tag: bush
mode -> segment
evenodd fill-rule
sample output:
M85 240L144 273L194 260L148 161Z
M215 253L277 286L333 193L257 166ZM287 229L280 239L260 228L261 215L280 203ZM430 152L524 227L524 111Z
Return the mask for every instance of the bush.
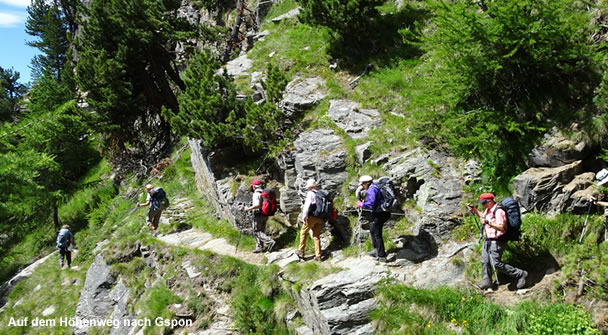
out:
M599 334L589 314L582 309L571 305L558 304L545 307L540 312L532 314L529 321L529 326L526 330L526 334L534 335L541 334L545 335L556 334Z
M485 172L504 183L521 168L527 154L551 122L570 121L578 116L573 112L591 101L594 89L600 81L593 55L596 49L590 40L589 13L572 0L548 0L496 1L480 2L471 0L451 2L440 0L429 0L428 4L434 15L433 24L423 39L422 48L426 51L425 62L420 68L424 81L413 96L411 105L416 123L415 132L419 137L440 145L444 143L458 154L480 156L483 160Z

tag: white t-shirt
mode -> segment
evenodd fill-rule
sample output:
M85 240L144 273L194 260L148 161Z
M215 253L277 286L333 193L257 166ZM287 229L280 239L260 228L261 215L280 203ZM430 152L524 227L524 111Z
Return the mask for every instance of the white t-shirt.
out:
M252 197L252 206L261 206L262 202L262 198L261 193L264 191L260 188L256 188L258 189L255 189L253 194Z
M311 190L307 192L307 193L300 217L301 220L304 221L304 219L308 217L308 213L311 205L316 204L316 196L314 191Z

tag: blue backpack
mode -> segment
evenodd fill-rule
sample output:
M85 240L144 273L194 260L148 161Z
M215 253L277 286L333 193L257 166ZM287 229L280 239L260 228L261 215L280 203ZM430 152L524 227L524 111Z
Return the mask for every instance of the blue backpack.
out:
M65 229L61 229L57 237L56 244L58 249L64 249L69 247L69 243L68 236L69 230Z

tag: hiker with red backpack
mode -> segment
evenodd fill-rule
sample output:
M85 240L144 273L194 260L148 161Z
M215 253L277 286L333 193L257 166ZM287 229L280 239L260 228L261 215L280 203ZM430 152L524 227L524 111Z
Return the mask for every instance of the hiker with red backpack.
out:
M315 250L314 261L321 261L322 257L320 240L320 236L325 220L331 216L333 207L326 191L320 189L315 180L311 178L307 182L305 186L307 192L300 219L303 224L300 233L300 239L299 248L295 253L300 259L304 259L304 253L308 233L311 229L313 233L313 239Z
M264 233L269 216L273 216L276 211L276 198L272 189L264 189L260 180L256 179L250 185L253 191L252 200L252 206L243 208L244 211L254 211L253 220L253 231L256 241L256 248L252 253L259 253L264 251L264 245L267 244L267 251L270 252L275 245L275 241Z
M373 183L373 178L370 176L362 176L359 180L360 184L366 192L365 201L357 201L357 207L365 209L371 210L372 222L370 226L370 233L372 244L374 250L368 254L377 260L377 261L385 263L387 262L382 232L384 224L390 219L390 211L383 210L384 198L379 186L375 183Z
M518 280L515 286L519 289L525 287L528 273L523 270L502 262L501 258L506 246L508 234L507 231L512 226L509 222L507 217L512 217L507 213L508 209L504 209L505 201L502 202L503 206L499 206L495 201L495 196L491 193L484 193L480 195L478 202L486 209L482 212L468 203L467 205L470 211L481 219L481 224L485 234L485 238L481 253L482 273L482 282L478 287L483 290L493 287L492 278L492 269L498 277L496 270ZM517 226L513 226L514 231ZM496 278L497 283L499 278Z

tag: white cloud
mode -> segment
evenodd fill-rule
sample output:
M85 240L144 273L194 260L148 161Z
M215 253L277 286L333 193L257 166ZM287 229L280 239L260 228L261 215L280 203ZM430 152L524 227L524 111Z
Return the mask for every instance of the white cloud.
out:
M0 3L12 6L20 7L24 7L24 8L30 5L31 4L31 0L0 0Z
M23 21L23 17L18 15L12 14L13 13L0 12L0 28L5 27L11 27L15 26Z

